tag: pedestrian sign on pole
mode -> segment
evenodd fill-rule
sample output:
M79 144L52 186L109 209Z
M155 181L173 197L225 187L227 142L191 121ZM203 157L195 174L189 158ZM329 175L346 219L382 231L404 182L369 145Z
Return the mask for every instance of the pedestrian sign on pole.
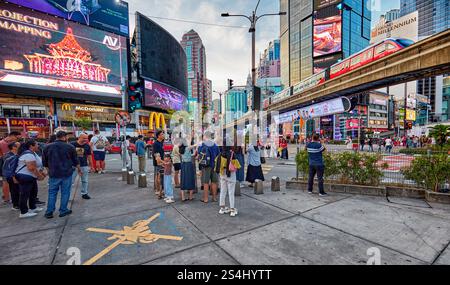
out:
M117 124L123 127L125 127L131 122L131 118L128 112L124 111L118 111L115 116L115 120Z

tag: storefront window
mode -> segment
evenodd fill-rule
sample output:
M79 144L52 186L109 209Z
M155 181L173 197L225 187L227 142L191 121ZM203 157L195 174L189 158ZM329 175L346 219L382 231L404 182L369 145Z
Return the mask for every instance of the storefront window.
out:
M22 117L22 110L20 109L4 108L3 111L3 116L6 117L11 117L18 118Z

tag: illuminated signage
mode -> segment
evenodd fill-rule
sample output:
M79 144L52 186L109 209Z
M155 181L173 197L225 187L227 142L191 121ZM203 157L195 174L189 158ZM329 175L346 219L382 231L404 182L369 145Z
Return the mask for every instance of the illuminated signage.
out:
M152 112L150 116L149 125L149 130L165 129L166 127L166 123L165 118L163 113Z
M66 103L61 105L61 110L64 111L74 111L85 112L100 113L104 113L106 108L93 106L79 105L75 105Z
M126 38L95 29L20 7L8 3L0 2L0 44L3 48L0 54L0 82L9 85L34 85L43 89L82 92L99 95L120 96L122 79L127 76Z
M165 85L151 81L145 79L145 106L148 107L160 108L160 109L180 111L185 107L186 103L186 97L180 92L175 89Z
M407 109L406 112L406 120L411 121L416 121L416 111L414 110Z
M49 125L49 124L48 120L44 119L24 119L20 118L17 119L13 118L9 118L9 125L12 127L44 127ZM7 126L7 119L5 118L0 118L0 126Z
M114 33L118 33L128 37L129 33L129 12L128 5L125 1L109 0L8 0L8 2L16 4L46 13L94 27L100 28Z

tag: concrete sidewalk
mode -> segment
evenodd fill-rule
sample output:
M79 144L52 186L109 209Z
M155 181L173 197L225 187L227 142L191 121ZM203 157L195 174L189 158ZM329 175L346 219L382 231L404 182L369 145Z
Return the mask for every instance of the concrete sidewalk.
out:
M79 193L80 185L76 184L71 205L73 213L70 217L47 220L41 215L32 219L20 220L17 213L4 206L0 206L0 264L64 264L73 259L73 252L79 250L82 264L100 253L106 253L93 264L179 264L183 265L200 264L366 264L369 258L367 250L375 247L381 251L381 264L450 264L450 206L429 204L422 201L397 198L389 201L384 198L333 194L325 198L293 190L272 193L266 188L266 194L257 196L248 188L242 189L242 196L236 199L239 216L218 215L218 203L205 204L199 201L201 192L193 202L180 202L177 190L176 203L169 206L155 197L152 189L141 189L124 184L116 174L101 175L91 175L90 193L93 199L88 201L82 200ZM156 239L141 230L132 238L118 245L108 252L103 252L127 231L137 222L149 219L156 214L160 215L148 225L153 234L182 237L182 240ZM107 240L114 234L86 231L90 228L118 231L113 239ZM39 195L42 201L46 199L46 185L42 183Z

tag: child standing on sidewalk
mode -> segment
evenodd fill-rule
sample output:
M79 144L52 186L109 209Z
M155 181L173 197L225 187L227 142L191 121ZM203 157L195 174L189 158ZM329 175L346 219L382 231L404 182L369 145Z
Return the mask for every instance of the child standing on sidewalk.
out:
M238 213L237 209L235 207L235 190L237 179L236 173L241 167L241 166L238 160L235 156L235 152L229 147L224 147L222 153L216 158L215 165L215 169L216 173L220 174L220 183L221 187L220 196L220 208L219 214L227 214L229 213L231 217L235 217ZM230 208L226 207L226 197L228 191L229 198Z
M164 168L164 190L166 198L165 197L165 202L168 204L175 203L174 198L172 180L172 169L173 165L170 154L166 154L164 158L164 164L163 162Z

